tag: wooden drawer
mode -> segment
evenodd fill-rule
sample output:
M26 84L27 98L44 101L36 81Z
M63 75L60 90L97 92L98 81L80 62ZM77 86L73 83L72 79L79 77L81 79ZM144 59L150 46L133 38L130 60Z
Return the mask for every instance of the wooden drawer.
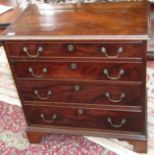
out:
M68 57L82 57L84 58L89 57L110 58L115 58L113 59L120 58L140 58L144 57L144 52L146 47L145 44L141 43L90 43L71 43L43 42L7 42L6 44L9 54L10 57L14 57L35 58L39 58Z
M114 63L106 62L108 63L98 62L48 62L22 61L24 62L18 61L12 61L16 79L17 78L36 79L43 79L68 80L99 80L120 81L140 81L142 80L143 72L143 66L140 62L134 63Z
M131 131L135 131L140 132L143 130L143 126L142 113L131 112L113 111L108 111L100 109L91 109L72 107L60 107L44 105L45 106L24 105L24 109L29 126L30 125L43 125L47 126L50 125L50 126L54 125L58 126L79 127L89 128L108 129L112 130Z
M114 85L116 86L111 86L100 84L83 83L75 82L74 83L68 82L51 82L45 81L47 82L37 81L18 81L18 87L20 91L21 97L23 101L36 101L53 102L64 103L62 104L69 103L73 104L71 103L78 104L76 103L87 104L94 104L115 105L123 105L134 106L138 105L141 106L142 99L142 95L141 93L142 87L140 86L132 86L128 85L124 86Z

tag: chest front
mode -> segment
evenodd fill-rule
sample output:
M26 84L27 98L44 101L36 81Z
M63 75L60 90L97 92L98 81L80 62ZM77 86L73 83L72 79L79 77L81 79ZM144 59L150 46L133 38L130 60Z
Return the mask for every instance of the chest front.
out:
M29 6L24 12L6 31L2 39L20 98L28 125L27 132L30 142L39 142L42 136L51 133L62 133L86 135L97 136L104 136L110 138L115 138L128 140L135 145L135 149L140 152L145 151L147 138L146 127L146 41L148 38L149 5L145 2L124 2L126 3L98 4L87 4L79 5L75 4L69 5L57 5L46 7ZM138 147L142 144L144 147Z

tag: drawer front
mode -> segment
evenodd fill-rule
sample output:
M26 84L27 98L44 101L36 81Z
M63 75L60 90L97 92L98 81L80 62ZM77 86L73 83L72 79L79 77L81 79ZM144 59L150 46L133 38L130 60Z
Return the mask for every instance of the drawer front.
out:
M138 105L141 106L141 102L142 98L141 95L141 90L142 90L141 86L120 86L118 85L112 86L97 84L74 83L56 82L52 82L32 81L33 82L27 81L19 81L18 84L22 100L25 101L34 101L55 102L60 102L64 104L67 103L72 103L77 104L75 103L88 104L94 104L115 105L123 105L134 106Z
M36 58L40 58L61 57L89 57L110 58L115 58L113 59L120 58L142 58L144 55L145 48L145 44L141 43L91 43L66 43L38 42L10 42L6 43L10 57L15 57Z
M68 79L76 80L99 80L120 81L140 81L142 80L143 70L143 65L140 63L116 63L88 62L29 62L12 61L16 78L43 79L70 80Z
M142 131L143 127L142 113L129 112L113 111L109 111L98 109L88 109L73 107L68 107L40 106L24 105L24 109L29 126L30 125L51 125L62 126L75 127L94 128L103 129L131 131L138 131L138 132Z

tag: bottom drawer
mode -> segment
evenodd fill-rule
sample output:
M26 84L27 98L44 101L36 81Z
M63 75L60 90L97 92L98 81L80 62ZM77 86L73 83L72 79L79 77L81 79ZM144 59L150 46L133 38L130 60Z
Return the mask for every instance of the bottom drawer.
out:
M27 121L29 125L43 125L47 126L51 125L58 126L75 127L103 129L115 130L128 131L132 131L143 132L144 125L142 117L142 113L138 112L111 111L109 110L85 108L71 107L50 106L46 105L42 106L40 105L36 106L32 105L24 105L24 110L26 115Z

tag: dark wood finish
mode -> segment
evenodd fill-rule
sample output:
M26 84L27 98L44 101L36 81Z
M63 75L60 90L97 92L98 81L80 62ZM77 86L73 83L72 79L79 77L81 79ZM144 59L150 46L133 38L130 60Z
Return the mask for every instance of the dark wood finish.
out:
M137 106L141 106L142 98L141 89L142 89L141 85L133 86L127 85L123 86L117 85L114 86L104 85L100 83L96 84L97 83L89 83L87 84L79 82L65 82L53 82L31 81L33 82L27 81L19 81L18 84L19 89L21 93L21 97L23 101L36 101L36 105L38 101L49 102L53 104L52 102L56 102L64 104L68 103L69 104L85 104L83 105L89 104L93 104L116 105L120 105ZM110 97L106 96L107 93L109 93ZM121 95L125 94L125 96L124 97ZM35 93L37 90L38 94ZM48 93L51 92L51 94Z
M148 39L149 37L148 31L150 26L150 22L148 19L149 4L146 0L142 2L134 2L106 3L102 6L100 3L88 4L63 4L48 6L43 5L35 6L37 5L32 5L26 9L21 17L9 27L2 38L4 40L29 40L42 40L46 39L55 40L68 40L66 39L75 40L81 40L85 39L92 40L108 40L106 39L114 40L112 39L121 40L119 39L127 40L131 40ZM10 35L14 36L16 37L10 37Z
M84 42L78 43L70 42L66 43L62 42L55 43L47 42L48 43L42 42L8 42L7 45L9 53L10 58L19 58L17 57L24 58L34 58L34 56L36 56L35 58L42 58L65 57L86 58L93 57L106 58L120 59L118 58L130 59L139 58L139 59L144 57L145 45L146 44L131 42L133 43L103 43L105 42L99 43L82 43ZM38 53L39 46L43 48L43 51ZM23 49L25 47L26 47L29 53L25 53ZM102 49L104 47L106 51L107 52L103 54ZM118 53L120 49L122 49L122 51L119 55Z
M69 79L80 80L98 80L125 81L141 81L141 79L143 71L143 66L142 64L138 62L134 63L109 63L111 62L105 63L100 63L99 61L95 62L79 62L72 60L74 61L66 62L62 62L62 59L61 62L38 62L34 61L34 62L30 61L30 62L13 61L12 64L14 68L16 78L21 79L27 78L28 79L45 79L43 80L50 79L59 79L66 80L64 79L71 80ZM118 77L118 79L114 80L109 79L112 77ZM29 68L32 68L32 74L29 70ZM43 73L45 68L47 69L47 72ZM121 70L124 70L124 72L121 76ZM104 73L104 70L107 70L107 74ZM41 77L37 77L35 76L39 76L42 75ZM110 78L108 76L109 74Z
M147 143L148 142L144 141L130 140L131 141L127 141L134 146L134 149L135 151L140 153L147 152Z
M94 134L93 130L88 132L89 131L85 131L85 129L77 129L79 128L73 129L71 128L66 130L66 129L61 127L59 130L59 127L53 128L48 128L34 127L28 127L27 131L27 135L31 143L39 143L44 135L45 137L51 133L55 133L62 132L63 129L63 133L67 133L85 135L89 136L93 134ZM136 138L138 137L139 140L132 140L135 138L135 134L132 132L126 132L122 131L120 135L120 133L118 134L117 131L115 133L110 131L109 132L107 131L103 132L103 130L101 131L99 130L95 132L95 136L99 137L102 136L110 138L108 137L118 138L118 136L119 135L119 139L125 141L123 140L127 141L133 145L134 145L134 150L137 152L141 153L146 152L147 148L146 137L141 136L140 134L136 134ZM128 135L128 139L124 139L123 137L127 137L125 136Z
M54 126L52 125L59 126L80 127L98 129L104 129L126 131L132 131L143 132L144 126L142 119L142 113L127 112L117 111L110 111L98 109L90 109L70 107L64 106L66 107L48 106L30 106L24 105L24 108L28 123L28 125L37 125ZM46 122L41 118L40 114L43 114L46 120L51 121L54 114L55 116L56 114L56 119L51 123ZM110 118L112 123L112 125L108 122L108 118ZM121 126L119 127L115 127L111 126L114 124L115 125ZM121 123L124 118L126 122L121 124Z
M141 2L128 2L97 4L81 4L55 5L44 8L32 5L28 7L18 19L9 27L1 38L5 47L6 52L18 91L28 123L27 133L31 142L38 142L42 136L51 133L62 133L99 136L129 140L134 144L137 151L146 151L147 134L146 125L146 109L147 105L146 98L146 40L149 36L150 19L149 16L149 4L146 0ZM126 93L126 99L122 100L118 105L110 103L119 100L118 97L122 91ZM120 53L117 57L113 58L109 57L118 54L116 51L120 46L124 48L124 53ZM105 50L100 48L104 45L108 56L105 57ZM101 97L106 91L110 91L108 95ZM139 150L140 144L145 147ZM48 101L44 99L50 97ZM24 54L22 50L24 46ZM50 93L48 89L52 89ZM39 53L39 56L34 56Z
M140 133L125 131L119 131L111 132L111 130L95 129L89 129L89 131L85 128L69 127L55 126L51 127L53 128L49 127L33 126L29 126L27 129L27 131L30 141L34 143L39 143L41 139L42 136L52 133L60 133L75 134L79 135L91 136L93 135L97 137L100 136L100 137L103 136L109 138L109 137L118 138L121 140L125 140L125 139L130 141L130 142L134 140L136 137L137 141L146 141L146 136L145 136ZM37 133L38 134L33 134L33 133ZM32 134L34 135L31 135Z

